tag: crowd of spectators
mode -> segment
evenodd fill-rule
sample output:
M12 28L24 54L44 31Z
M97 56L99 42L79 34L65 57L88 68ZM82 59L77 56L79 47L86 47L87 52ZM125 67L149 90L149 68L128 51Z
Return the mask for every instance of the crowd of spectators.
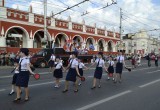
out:
M11 52L4 52L0 53L0 66L14 66L14 63L19 61L19 57L20 59L19 54L19 50L17 53ZM29 58L30 57L32 57L34 53L30 52Z

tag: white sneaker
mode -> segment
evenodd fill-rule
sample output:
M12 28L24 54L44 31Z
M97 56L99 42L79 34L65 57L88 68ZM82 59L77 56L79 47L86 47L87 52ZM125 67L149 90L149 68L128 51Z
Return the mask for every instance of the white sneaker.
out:
M80 86L81 84L82 83L77 84Z
M110 80L110 77L108 77L108 80Z
M61 86L55 85L55 88L59 88Z

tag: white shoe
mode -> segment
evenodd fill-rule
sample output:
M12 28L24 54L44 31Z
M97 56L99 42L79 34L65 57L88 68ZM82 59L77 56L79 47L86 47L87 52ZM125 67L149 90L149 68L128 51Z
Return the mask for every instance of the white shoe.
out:
M80 86L81 84L82 83L77 84Z
M110 80L110 77L108 77L108 80Z
M61 86L55 85L55 88L59 88Z

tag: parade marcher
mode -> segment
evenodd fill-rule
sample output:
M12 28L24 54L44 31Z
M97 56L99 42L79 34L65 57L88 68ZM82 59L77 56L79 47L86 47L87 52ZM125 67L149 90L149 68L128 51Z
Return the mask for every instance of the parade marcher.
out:
M59 81L61 77L62 79L63 75L62 68L64 71L64 68L59 56L57 56L55 62L55 67L53 75L56 79L55 86L55 88L59 88L60 86L60 82Z
M55 55L53 54L52 54L49 61L48 62L49 68L51 69L48 71L52 73L53 71L55 59Z
M111 56L109 57L108 66L109 64L108 69L108 80L110 80L110 77L113 77L113 79L112 79L114 82L114 76L113 76L114 72L114 62L112 57Z
M136 68L136 57L137 56L133 55L131 60L132 66L132 68Z
M137 62L138 66L142 65L141 64L141 55L138 55Z
M20 91L21 91L21 87L24 87L25 91L25 101L28 101L29 99L29 91L28 87L29 77L30 74L36 74L34 73L33 73L30 67L30 61L27 56L28 56L29 52L30 51L26 48L21 48L20 51L20 57L21 57L19 62L19 66L18 67L19 73L17 77L16 84L17 92L16 90L17 94L16 99L13 101L16 102L21 100Z
M99 89L101 86L100 81L101 81L103 70L103 66L107 72L107 69L106 69L104 60L102 59L103 57L103 53L101 52L98 53L98 58L96 60L90 67L91 67L95 64L97 64L96 67L94 74L93 84L91 89L95 89L96 87L96 83L98 78L99 83L98 86Z
M116 83L119 78L119 82L120 84L122 80L122 76L123 64L125 67L125 63L124 56L122 54L122 52L119 52L119 55L117 57L116 70L115 79L114 83Z
M149 53L147 57L148 63L148 67L151 67L151 55Z
M158 67L158 55L156 55L155 58L155 66Z
M87 71L88 68L84 65L85 64L81 62L81 59L78 59L78 67L80 75L81 76L83 76L83 69L84 67ZM81 80L80 78L78 82L80 83L78 84L80 87L81 83Z
M78 68L77 53L75 52L72 53L72 58L69 63L66 69L66 70L69 69L69 70L66 77L65 84L65 88L62 92L64 93L68 91L68 85L69 81L71 81L75 83L75 85L74 83L75 87L74 92L78 92L78 90L77 77L76 79L77 75L81 76L80 75Z
M14 74L12 78L12 83L11 92L8 94L11 95L15 93L15 89L16 85L15 86L17 78L17 77L19 73L18 67L18 63L16 62L15 61L14 66L15 64L14 71L13 70ZM20 93L21 93L21 92L20 91Z

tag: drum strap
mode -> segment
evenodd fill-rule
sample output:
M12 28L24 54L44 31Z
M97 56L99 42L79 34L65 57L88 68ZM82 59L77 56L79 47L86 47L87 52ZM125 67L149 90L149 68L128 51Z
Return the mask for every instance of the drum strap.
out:
M72 65L72 63L74 59L73 58L70 64L70 68L69 66L70 69Z
M120 55L118 61L120 64Z
M21 69L21 63L23 59L22 58L19 64L19 72Z
M99 60L96 67L98 67L99 66L100 58Z

